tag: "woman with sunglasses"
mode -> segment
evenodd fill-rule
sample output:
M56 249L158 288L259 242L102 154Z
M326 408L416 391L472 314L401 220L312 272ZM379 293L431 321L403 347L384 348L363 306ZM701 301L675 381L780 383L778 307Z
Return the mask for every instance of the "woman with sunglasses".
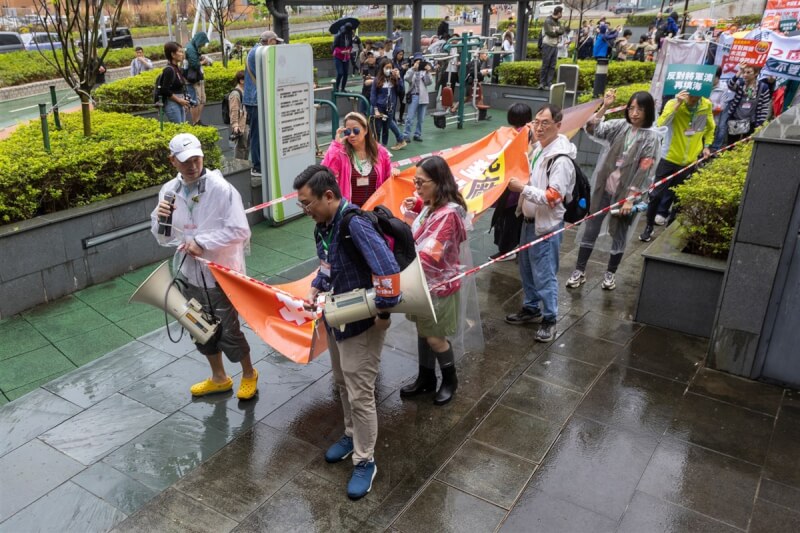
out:
M429 286L437 320L409 315L408 319L416 323L418 340L419 373L414 383L401 388L401 397L409 397L435 392L434 405L444 405L452 399L458 384L454 362L453 344L446 337L456 335L459 328L460 318L464 316L460 311L463 300L460 296L461 280L442 284L461 272L462 260L462 243L469 249L467 238L467 208L450 169L444 159L438 156L431 156L418 163L414 180L415 196L405 199L402 206L407 218L415 217L412 226L417 251ZM435 364L438 359L442 375L441 387L436 391Z
M356 206L362 206L381 184L391 176L392 172L389 152L369 133L366 116L356 112L351 112L345 116L344 125L337 130L335 139L331 143L321 164L331 169L336 177L343 197Z

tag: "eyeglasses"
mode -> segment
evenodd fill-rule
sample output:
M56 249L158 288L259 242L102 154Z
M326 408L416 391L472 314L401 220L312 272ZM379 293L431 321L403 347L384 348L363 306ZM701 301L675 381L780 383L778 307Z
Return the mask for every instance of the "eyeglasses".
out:
M344 136L350 136L351 134L355 135L359 135L361 133L361 129L359 127L355 127L353 128L348 128L343 131Z
M545 129L548 128L554 124L554 122L549 121L545 121L533 120L532 124L534 128L538 128L540 126Z
M295 202L298 207L306 214L310 214L310 207L319 199L315 199L308 203L309 204L304 204L300 202Z
M420 187L426 183L428 183L432 181L433 180L427 179L427 180L420 178L413 178L413 183L416 187Z

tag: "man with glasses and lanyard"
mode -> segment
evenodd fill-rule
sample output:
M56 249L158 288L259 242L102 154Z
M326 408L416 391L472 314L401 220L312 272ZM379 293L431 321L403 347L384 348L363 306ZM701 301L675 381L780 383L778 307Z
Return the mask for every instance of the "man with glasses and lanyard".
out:
M530 155L530 174L527 183L513 177L508 184L509 191L521 193L517 213L524 215L520 244L526 244L563 227L565 210L564 203L574 188L576 174L573 161L577 154L577 149L566 136L559 134L562 117L561 108L548 103L540 109L532 123L533 135ZM520 311L505 317L508 324L540 323L534 338L539 342L551 342L557 335L556 324L558 313L558 283L559 253L563 232L522 251L519 255L519 264L523 287L524 301Z
M334 173L324 165L311 165L296 177L293 186L298 192L298 206L317 223L314 231L320 265L305 302L307 308L313 308L320 292L344 293L359 288L376 288L375 306L379 309L394 307L399 301L399 267L386 242L367 218L358 215L349 217L348 233L341 226L346 212L357 208L343 198ZM336 463L352 456L354 470L347 488L348 497L355 500L364 497L370 490L377 471L374 458L378 429L375 395L375 386L385 334L390 324L390 313L379 312L377 318L372 317L347 324L344 329L328 328L328 344L335 383L340 395L344 414L345 434L326 451L325 460L329 463Z

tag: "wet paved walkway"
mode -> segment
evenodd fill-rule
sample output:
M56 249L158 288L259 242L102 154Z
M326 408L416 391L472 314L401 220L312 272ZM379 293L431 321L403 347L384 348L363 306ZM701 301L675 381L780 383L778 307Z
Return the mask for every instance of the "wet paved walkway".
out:
M242 404L230 394L192 400L187 386L207 376L207 364L185 337L178 345L168 341L159 311L122 305L149 267L0 323L0 390L17 400L0 408L0 532L57 531L405 531L554 531L718 531L787 532L800 530L800 401L797 394L702 368L708 341L633 323L644 246L635 240L618 273L615 292L599 289L604 263L590 261L585 286L569 292L562 287L576 259L574 234L568 233L562 248L559 337L551 344L533 343L533 328L506 325L501 317L518 308L520 285L516 262L498 264L477 275L486 348L458 360L460 387L454 402L435 408L429 399L400 400L398 388L416 374L416 338L411 324L396 316L383 352L378 386L379 440L376 451L378 473L372 492L360 502L350 502L344 495L350 464L327 465L321 454L344 431L327 355L304 367L289 362L247 330L261 379L259 398ZM306 218L280 228L254 227L254 254L247 259L251 274L277 282L298 277L313 267L310 221ZM470 239L477 262L494 252L484 215ZM449 129L438 134L456 144L473 131Z
M519 305L519 283L515 262L500 264L479 274L478 283L486 345L482 353L467 353L458 363L460 386L456 399L445 407L434 407L429 399L400 400L398 388L416 373L416 342L411 324L396 316L383 353L378 389L380 435L376 451L378 474L372 492L361 502L349 502L344 491L350 464L327 465L322 452L344 430L327 355L304 367L288 362L251 334L254 358L262 378L258 400L242 403L229 394L192 401L187 386L207 375L207 367L186 339L174 346L159 329L48 384L0 410L2 494L0 501L0 532L41 531L438 531L797 531L800 526L800 399L779 388L739 379L701 368L707 341L631 322L641 265L638 242L619 270L617 291L601 291L599 283L604 264L590 261L586 285L561 294L560 336L551 345L532 342L533 328L506 325L501 317ZM493 252L484 217L471 240L477 258ZM566 237L562 257L562 284L576 256L572 236Z

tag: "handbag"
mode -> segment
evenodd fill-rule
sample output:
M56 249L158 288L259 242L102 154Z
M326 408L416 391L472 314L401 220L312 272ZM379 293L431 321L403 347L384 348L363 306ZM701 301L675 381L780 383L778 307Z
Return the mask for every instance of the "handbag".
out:
M729 119L727 123L727 131L729 135L741 135L749 133L750 129L750 119Z
M407 93L405 98L406 104L411 104L414 94L410 92Z
M199 80L199 70L192 68L188 68L185 72L184 76L187 82L191 84L196 84Z

